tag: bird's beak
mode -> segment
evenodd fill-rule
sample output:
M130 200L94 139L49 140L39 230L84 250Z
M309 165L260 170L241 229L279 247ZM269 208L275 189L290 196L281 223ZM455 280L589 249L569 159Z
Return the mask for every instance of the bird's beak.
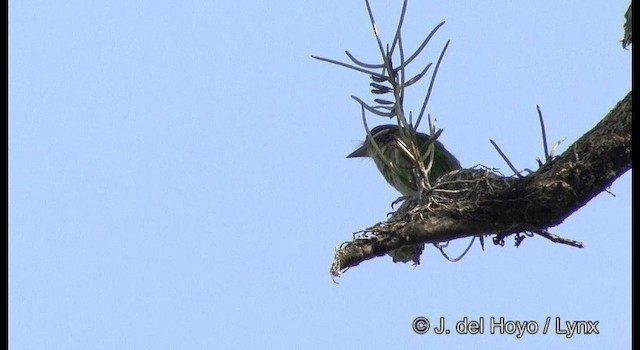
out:
M357 149L347 156L346 158L364 157L368 157L368 154L366 145L363 145Z

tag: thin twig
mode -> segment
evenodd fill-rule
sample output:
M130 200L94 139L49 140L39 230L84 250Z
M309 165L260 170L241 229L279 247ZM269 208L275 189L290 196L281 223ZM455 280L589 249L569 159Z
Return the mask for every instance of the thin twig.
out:
M553 156L555 153L560 144L566 140L566 137L564 137L556 142L552 148L550 152L550 157L554 157Z
M403 5L398 23L397 29L396 30L396 34L394 37L394 41L393 41L390 49L390 53L393 54L396 45L400 39L401 33L402 24L403 24L408 2L408 0L403 0Z
M494 147L505 161L510 168L514 173L515 175L519 177L523 177L520 173L513 165L499 147L492 139L489 140Z
M415 126L413 127L417 128L421 120L427 105L432 89L434 85L435 79L444 55L451 40L448 40L445 45L439 57L431 79L427 93L423 102L423 104Z
M367 110L372 113L380 116L387 117L391 118L391 117L395 116L395 112L391 112L387 113L378 111L373 107L370 106L363 101L357 97L352 95L351 97Z
M379 77L383 79L388 79L385 75L372 71L341 62L331 59L329 59L313 55L311 55L312 58L331 63L345 67L351 69L368 74L374 76Z
M476 237L474 236L465 250L456 258L451 258L445 253L443 248L447 246L449 244L448 240L446 243L448 244L444 245L439 245L434 243L434 245L448 261L453 262L457 262L461 260L468 252L472 246L475 241Z
M559 243L564 244L571 246L580 248L584 248L584 246L582 242L577 241L561 237L557 235L544 231L531 231L541 236L550 240L555 243Z
M379 34L376 23L375 22L369 1L365 0L365 1L367 8L368 13L370 20L378 46L381 55L383 56L385 67L388 66L387 63L386 57L382 43Z
M425 75L428 70L432 65L432 63L429 63L421 72L410 79L405 83L402 83L401 88L404 88L412 85L418 81Z
M421 44L415 52L409 57L405 63L405 66L409 65L420 53L426 46L430 40L435 34L439 28L445 24L445 21L443 21L437 25L430 33L427 37ZM396 69L401 69L405 67L400 66Z
M377 69L384 68L384 65L380 64L368 64L361 61L360 61L353 56L349 51L345 51L346 55L356 64L366 68Z
M548 150L546 134L545 126L544 123L543 118L540 107L537 104L536 106L539 118L542 136L542 140L544 149L545 161L549 161L550 160L550 156Z

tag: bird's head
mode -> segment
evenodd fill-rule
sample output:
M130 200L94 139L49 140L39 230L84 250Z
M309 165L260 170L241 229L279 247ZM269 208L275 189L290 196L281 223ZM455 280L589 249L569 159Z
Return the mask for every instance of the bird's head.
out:
M415 173L416 163L408 145L408 141L397 125L379 125L370 130L371 136L367 136L361 146L348 155L347 158L366 157L372 158L378 169L389 184L405 196L415 193L418 187L416 183ZM430 159L428 151L431 144L435 145L432 165L429 178L433 180L449 172L460 168L460 162L449 152L444 147L439 141L432 142L428 134L416 132L415 137L420 155L420 161L425 162Z
M371 135L374 141L380 147L387 145L394 141L395 138L398 133L399 129L397 125L381 125L377 126L370 130ZM375 149L371 141L371 138L367 136L365 140L360 147L355 150L345 158L368 157L372 157L375 153Z

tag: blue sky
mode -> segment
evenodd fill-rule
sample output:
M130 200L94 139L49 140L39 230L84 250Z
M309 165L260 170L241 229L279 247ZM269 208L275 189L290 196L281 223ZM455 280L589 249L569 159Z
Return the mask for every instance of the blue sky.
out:
M358 107L349 95L370 99L366 76L311 59L310 54L344 60L344 49L369 62L379 60L363 1L315 1L311 2L117 1L9 1L9 348L14 349L262 349L445 348L629 348L631 340L631 173L627 173L602 193L551 232L586 243L582 250L531 237L516 249L510 239L504 247L474 247L462 261L451 264L429 246L417 268L380 258L361 264L333 283L328 272L335 247L357 231L382 219L397 196L368 160L344 159L364 136ZM591 128L631 89L630 52L621 48L623 16L629 2L539 1L535 3L412 1L405 23L406 49L414 48L439 21L447 21L428 48L423 62L434 61L445 41L451 39L428 109L445 131L440 138L465 166L480 164L509 171L487 140L496 140L518 168L534 168L542 153L535 105L541 105L550 140L565 139L560 152ZM490 334L474 335L416 335L410 325L420 315L436 321L443 316L450 327L465 316L474 319L504 316L506 320L543 322L550 319L598 321L599 334L567 336ZM401 2L372 1L384 41L390 41ZM410 94L406 109L418 111L423 85ZM467 241L451 243L450 255L463 250ZM371 117L371 125L385 122Z

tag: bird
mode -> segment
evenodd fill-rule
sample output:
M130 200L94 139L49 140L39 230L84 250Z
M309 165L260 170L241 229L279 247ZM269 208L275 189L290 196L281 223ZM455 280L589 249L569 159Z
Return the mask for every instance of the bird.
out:
M414 166L413 158L408 150L406 140L402 137L399 125L390 124L377 126L370 130L371 138L367 135L361 146L347 156L349 158L367 157L372 158L378 169L388 183L405 197L417 194L418 187L414 173ZM460 162L452 153L447 150L441 142L436 140L432 142L435 147L433 161L429 176L430 183L445 174L461 168ZM405 262L413 261L415 266L420 263L420 256L424 248L424 244L413 244L395 249L388 252L394 262ZM422 162L426 169L429 161L428 149L431 142L429 142L430 135L424 133L416 132L416 139ZM480 243L483 247L483 239Z
M378 169L388 183L404 196L408 197L417 193L418 189L413 169L415 165L408 150L406 141L402 137L399 125L388 124L377 126L370 130L371 137L367 136L361 146L347 156L347 158L368 157L372 158ZM435 147L433 162L429 176L430 183L442 175L461 168L460 162L452 153L447 150L441 142L436 139L433 143ZM429 141L430 135L424 133L416 132L417 146L426 169L429 159L427 151L431 143Z

